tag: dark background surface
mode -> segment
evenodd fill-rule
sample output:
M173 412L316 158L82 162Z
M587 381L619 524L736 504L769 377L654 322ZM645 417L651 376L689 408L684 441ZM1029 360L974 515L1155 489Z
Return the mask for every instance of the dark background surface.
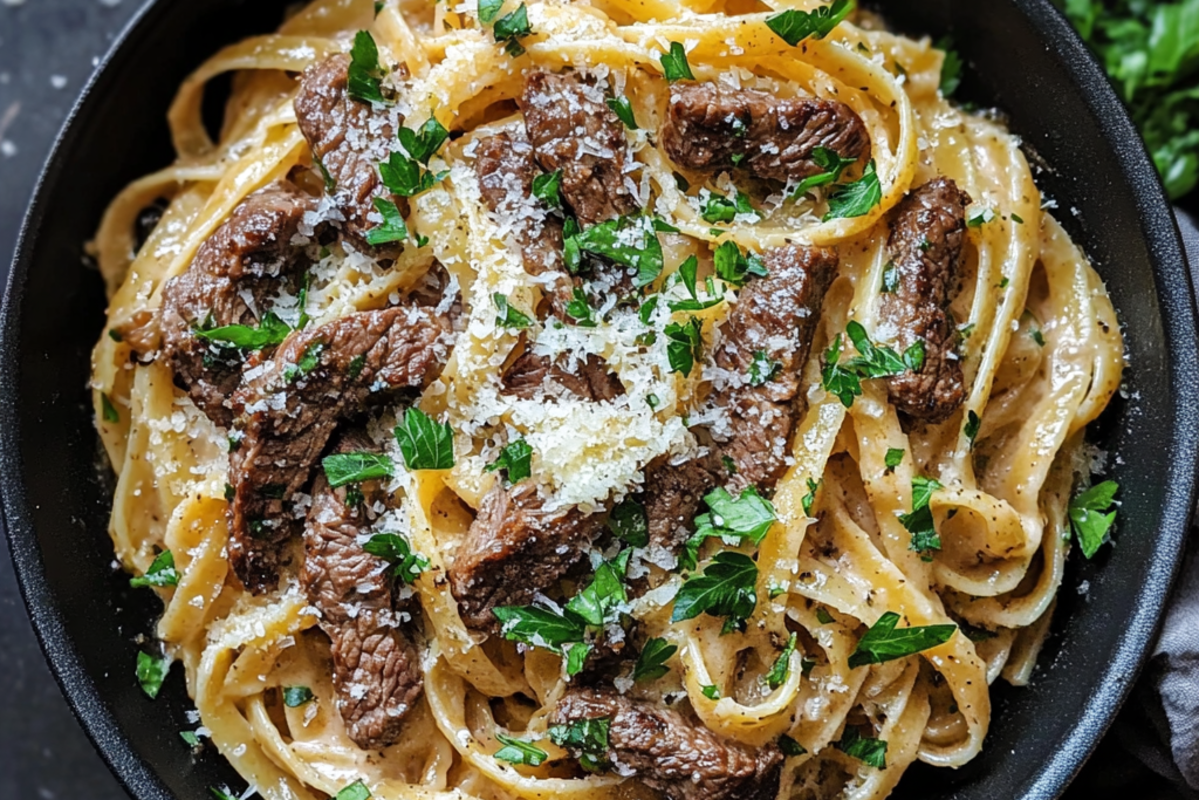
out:
M140 0L0 0L0 278L6 275L24 211L42 164L57 132L80 90L116 35L136 11ZM124 800L127 795L108 771L71 714L47 668L28 621L6 548L0 550L0 800L51 800L71 798L94 800ZM1126 754L1114 736L1109 736L1067 797L1071 799L1116 797L1173 798L1163 782Z

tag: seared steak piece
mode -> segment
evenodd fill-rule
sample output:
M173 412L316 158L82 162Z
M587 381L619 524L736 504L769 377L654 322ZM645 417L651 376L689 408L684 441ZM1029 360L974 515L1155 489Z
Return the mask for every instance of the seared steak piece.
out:
M422 307L394 307L381 310L355 313L320 326L291 333L271 358L248 362L244 385L233 397L236 427L243 436L230 455L230 481L233 488L229 556L235 572L250 591L260 593L276 586L282 546L296 530L297 516L293 501L307 484L311 471L340 419L359 412L373 393L386 389L420 388L441 371L449 352L448 325L444 319Z
M880 323L895 332L895 346L901 353L917 341L924 341L925 359L919 372L908 371L887 379L889 398L898 410L910 417L930 422L944 421L961 405L965 394L961 362L957 358L958 331L948 311L949 293L960 274L966 230L966 211L972 199L949 178L936 178L912 192L894 208L887 250L899 278L896 292L881 295Z
M362 505L347 506L347 487L331 489L323 473L314 482L311 505L304 533L305 559L300 578L311 605L320 612L320 627L330 638L337 706L350 738L362 749L383 749L398 740L404 721L421 697L423 682L419 656L412 635L417 623L411 618L421 612L413 596L397 603L393 593L394 581L387 561L364 551L358 537L370 531ZM362 431L343 435L334 452L377 452L378 448ZM361 490L371 503L380 492L372 483Z
M706 83L702 84L676 84L672 86L668 117L660 132L662 143L672 161L686 168L717 172L734 168L734 157L755 176L783 181L800 180L825 170L812 159L815 148L822 147L834 151L844 158L853 158L864 164L870 158L871 144L864 122L850 107L839 102L813 98L781 98L765 92L751 89L734 89Z
M334 185L331 193L344 217L343 230L365 246L365 233L379 224L368 219L368 215L377 215L372 199L379 197L396 202L402 213L407 213L406 199L390 194L381 181L377 165L388 158L398 125L403 124L402 116L391 117L388 111L374 109L370 103L354 100L348 94L348 69L351 59L348 54L336 54L308 68L303 74L294 106L299 127L308 142L318 169L322 166Z
M606 363L599 357L589 353L586 362L575 366L575 372L560 364L553 364L545 357L526 351L511 365L502 378L505 393L527 400L564 393L595 402L610 401L624 394L624 388L618 377L608 371Z
M233 415L226 403L241 381L242 356L235 350L205 341L194 334L198 327L214 328L233 324L255 326L272 305L272 299L282 288L294 293L299 287L299 276L306 265L303 249L290 244L305 213L313 210L317 202L287 182L278 182L249 195L199 248L189 268L165 283L157 324L162 336L162 353L174 369L175 381L215 423L228 428ZM150 327L143 325L142 334L124 336L140 352L151 345L152 335L143 335Z
M535 71L526 78L520 105L524 115L528 138L534 149L537 160L547 173L562 169L561 195L582 226L586 227L637 211L639 206L627 187L624 173L626 142L621 121L607 106L602 91L585 83L576 73L556 74Z
M624 696L609 688L573 688L562 697L550 718L551 725L606 718L609 722L607 758L619 774L629 774L669 800L772 800L778 792L783 755L774 743L756 747L724 739L676 710L663 708Z
M716 365L735 376L716 388L710 402L727 414L710 432L717 446L705 457L680 465L656 464L647 471L645 500L651 540L672 548L682 542L705 494L720 483L737 493L747 487L772 488L785 471L791 432L802 409L801 372L807 361L824 297L834 277L838 262L836 252L824 248L790 245L765 252L762 259L770 275L746 284L722 329L721 343L713 355ZM755 387L750 380L755 358L760 362L756 369L762 382ZM734 469L731 475L722 457L730 459Z
M485 497L448 573L451 589L464 622L473 629L491 632L498 631L498 622L490 611L497 606L528 605L537 593L546 590L584 558L589 547L603 530L600 514L585 515L575 507L552 512L545 511L535 485L526 481L507 488L498 484Z
M532 148L527 142L514 140L507 132L480 139L476 152L480 187L484 200L501 225L501 230L512 237L520 248L526 271L532 275L555 274L559 275L546 290L550 314L560 319L566 319L565 310L572 297L573 289L582 283L568 275L563 259L563 233L561 220L548 214L532 196L532 181L541 171L534 162Z

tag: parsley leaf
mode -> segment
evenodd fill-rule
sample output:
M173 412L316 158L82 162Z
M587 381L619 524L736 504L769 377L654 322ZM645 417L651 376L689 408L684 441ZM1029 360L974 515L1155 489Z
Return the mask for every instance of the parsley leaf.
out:
M523 54L525 50L518 40L533 33L527 14L526 4L522 3L516 10L498 19L493 26L493 33L496 41L505 43L505 53L514 58Z
M976 228L992 221L995 217L994 211L990 208L983 208L969 217L967 221L967 226Z
M203 340L243 350L257 351L265 347L280 345L291 331L290 327L271 310L264 314L257 327L238 324L206 329L198 328L193 332L195 336Z
M503 5L503 0L478 0L477 6L477 10L479 21L484 24L489 24L493 22L498 15Z
M343 788L334 796L333 800L368 800L373 796L362 780L359 780Z
M596 772L605 768L607 763L607 752L609 745L610 720L605 718L578 720L567 724L550 726L546 734L554 744L569 750L576 755L582 767L589 772Z
M754 209L748 196L738 190L732 200L722 195L712 193L708 194L701 212L702 219L711 224L732 222L738 214L752 215L755 219L760 219L760 214Z
M767 684L772 689L776 689L787 681L790 671L790 665L791 657L795 652L798 640L797 634L793 632L783 650L778 657L766 677Z
M516 765L526 765L534 767L540 766L548 757L548 753L527 740L511 737L497 732L496 739L504 746L493 755L497 759L507 761Z
M385 75L378 62L378 51L375 41L368 31L363 30L356 33L351 51L351 62L348 68L348 92L351 98L359 101L384 104L388 102L382 93L380 82Z
M822 371L822 384L825 390L838 396L845 408L852 407L854 398L862 394L861 381L900 374L908 370L919 371L923 364L925 356L924 343L918 340L906 350L902 357L890 347L874 344L861 324L856 321L849 321L846 332L860 354L842 363L840 359L842 339L839 333L825 355L825 365Z
M884 462L887 472L891 472L901 464L905 454L905 450L898 448L889 448L886 453Z
M592 582L567 602L566 609L589 625L599 628L608 622L616 621L619 616L617 609L628 600L622 581L623 566L622 559L615 562L603 562L597 568Z
M572 298L566 307L565 312L566 316L573 320L578 327L597 327L597 322L594 315L594 311L590 305L585 294L581 288L576 286L573 291Z
M723 295L717 293L712 277L707 278L705 286L708 296L708 300L699 300L697 293L697 280L698 260L695 255L691 255L680 265L677 274L690 295L690 299L678 301L670 301L668 305L671 311L697 311L706 309L723 302Z
M789 45L795 46L808 37L821 39L828 35L854 8L853 0L836 0L831 5L819 7L810 12L790 9L766 19L766 25Z
M732 286L741 287L751 276L758 277L766 277L769 273L759 256L753 253L743 254L737 244L730 240L721 243L713 253L715 273L724 281Z
M101 410L103 421L114 423L119 423L120 419L119 413L107 393L101 392Z
M648 640L641 652L635 665L632 676L635 681L651 681L663 677L671 669L665 664L678 650L678 646L668 643L664 638L656 637Z
M1108 480L1098 484L1077 495L1070 500L1068 512L1072 528L1085 557L1090 559L1108 538L1109 532L1117 514L1116 510L1107 511L1114 505L1114 497L1119 488L1116 482Z
M861 761L867 765L879 769L886 769L886 762L887 742L878 738L863 737L856 728L850 727L845 730L841 740L835 743L835 747L848 755Z
M823 171L803 179L796 187L789 196L790 200L797 201L815 188L839 181L844 170L856 162L856 159L844 159L837 152L825 147L815 147L812 153L812 159Z
M669 52L663 54L660 59L663 69L663 75L668 82L673 82L681 80L696 80L689 64L684 46L677 42L671 42Z
M764 350L756 350L748 370L750 386L757 387L774 380L782 368L781 362L769 358Z
M710 685L705 685L701 687L702 694L709 699L715 701L721 699L721 692L718 686L714 684Z
M631 104L627 97L622 96L618 97L607 98L606 103L626 127L631 130L637 130L638 126L636 122Z
M399 444L405 463L410 470L431 469L448 469L454 466L453 432L449 424L438 423L418 408L408 408L405 414L404 423L394 429L394 434Z
M283 701L285 706L291 708L301 707L314 699L314 695L310 688L305 686L285 686L282 692Z
M405 127L400 127L398 135L399 141L410 158L414 159L423 164L427 164L429 160L440 148L449 137L448 130L432 115L420 128L415 130Z
M434 174L426 169L429 160L437 151L448 137L448 132L435 117L430 117L419 129L415 130L401 126L397 135L404 152L394 151L389 154L389 159L379 165L380 176L388 190L395 194L410 197L430 189L448 174L448 170Z
M158 587L172 587L177 586L179 577L175 567L173 555L170 550L166 549L159 553L143 576L134 577L129 580L131 588Z
M533 450L524 438L518 438L504 447L495 461L485 467L485 471L505 470L508 482L513 484L530 476L531 472L531 457Z
M382 217L384 222L366 232L366 239L369 244L376 246L388 243L404 241L408 236L408 231L402 215L394 202L380 197L374 197L373 204Z
M511 305L509 299L501 293L495 293L491 296L499 314L495 319L495 324L502 327L516 329L524 329L530 327L533 322L531 318Z
M910 533L909 549L921 553L924 560L932 560L931 551L941 550L941 540L935 528L930 504L931 494L944 487L935 479L918 476L913 478L912 485L913 507L910 513L899 515L899 521Z
M491 611L501 624L501 633L506 639L546 649L561 655L565 645L581 642L585 639L585 627L582 621L543 605L534 604L529 606L497 606Z
M637 270L633 282L636 289L651 284L661 273L664 266L663 255L652 220L641 215L629 215L595 225L583 231L564 230L565 239L564 256L568 270L573 274L577 274L581 266L581 254L585 252L604 257L618 264Z
M873 158L866 166L861 177L856 181L841 186L828 199L828 210L822 220L826 222L834 219L858 217L868 213L881 202L881 186L876 171L875 163Z
M668 339L667 348L668 361L672 372L682 373L685 377L689 375L696 361L702 359L702 322L695 317L690 317L687 323L670 323L665 327L664 332Z
M975 411L969 410L967 414L967 419L964 428L964 434L972 446L979 432L981 423L981 419Z
M195 732L189 730L179 731L179 735L182 740L191 747L195 748L200 746L200 741Z
M789 735L784 734L780 737L778 742L780 750L787 756L798 756L807 753L807 750L797 741Z
M722 634L737 629L742 629L756 607L757 598L755 591L758 569L754 561L746 555L736 552L726 551L717 554L702 575L691 577L685 581L675 598L671 621L676 622L692 619L703 613L716 617L725 618Z
M336 488L351 483L358 483L364 481L394 476L394 466L390 458L386 454L369 452L333 453L321 461L327 479L331 487Z
M834 619L824 606L819 606L816 610L816 616L819 623L823 625L833 623Z
M608 517L607 526L617 537L635 547L645 547L649 543L647 514L643 505L632 499L627 499L613 508Z
M898 269L892 260L883 267L881 293L886 293L893 294L897 292L899 285L899 274Z
M375 533L362 546L367 553L388 561L392 568L392 575L406 585L414 582L421 573L430 567L430 562L421 554L413 552L409 543L402 535L394 533Z
M283 373L283 377L286 382L290 383L301 377L308 375L320 365L320 357L325 348L324 342L316 341L309 344L302 353L299 361L286 367Z
M707 538L720 537L728 544L738 544L748 538L756 546L763 540L777 518L774 508L770 501L760 496L755 486L748 486L735 500L724 487L718 487L710 492L703 498L710 511L697 517L695 521L696 531L686 543L680 555L680 564L687 569L694 569L697 564L699 548Z
M963 64L961 57L954 48L953 40L949 37L944 37L936 43L936 47L945 53L941 71L939 88L942 96L947 98L954 94L960 84Z
M535 176L532 182L531 190L534 197L542 201L549 209L560 209L562 205L560 194L560 188L563 171L559 169L551 173L545 173Z
M851 668L880 663L912 655L947 642L958 628L951 624L920 626L896 629L901 615L888 611L862 636L847 663Z
M136 671L136 677L143 692L151 699L156 698L169 671L172 661L169 656L156 656L140 651L137 656Z

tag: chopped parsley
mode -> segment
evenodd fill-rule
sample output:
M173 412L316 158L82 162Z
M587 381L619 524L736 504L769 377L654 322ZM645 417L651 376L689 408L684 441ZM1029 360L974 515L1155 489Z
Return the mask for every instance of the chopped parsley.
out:
M920 476L916 476L912 482L912 512L899 515L899 521L910 534L909 549L920 553L924 561L932 561L932 551L941 550L941 540L935 528L930 503L932 494L943 487L937 480Z
M363 545L363 549L370 554L386 560L392 567L391 574L405 584L412 584L422 572L429 568L430 563L426 557L418 553L413 552L409 543L402 535L394 533L375 533Z
M778 743L780 750L787 756L796 756L803 755L808 752L801 744L789 735L784 734L779 737Z
M331 487L336 488L348 484L394 476L394 466L392 460L386 454L369 452L334 453L322 459L322 465L327 479Z
M496 42L504 43L506 53L511 57L515 58L525 53L525 49L518 40L533 33L528 17L526 5L522 3L516 10L498 19L493 26L493 32Z
M687 58L686 50L682 44L677 42L671 42L669 52L662 54L660 60L663 70L663 75L668 82L673 82L681 80L695 80Z
M619 617L618 607L629 600L621 579L627 564L627 556L621 555L616 560L602 562L596 569L592 582L567 602L566 610L572 613L587 624L596 628L602 627L605 623L617 621Z
M886 453L884 461L887 473L891 472L901 464L905 453L904 449L899 448L889 448Z
M880 183L876 171L875 163L873 158L866 166L861 177L856 181L841 185L828 199L828 210L822 220L826 222L835 219L859 217L869 213L874 207L880 204L882 195Z
M648 640L642 650L634 667L632 676L635 681L650 681L659 679L669 672L669 668L666 663L678 650L678 646L668 643L664 638L656 637Z
M497 732L496 739L504 746L494 754L494 758L518 765L527 765L533 767L540 766L548 757L548 753L527 740L511 737Z
M881 293L888 294L892 294L896 293L899 287L899 273L894 261L889 261L884 267L882 277Z
M652 219L639 215L629 215L595 225L581 232L569 225L564 230L564 260L569 271L576 275L582 266L582 254L586 252L606 258L616 263L637 270L633 283L637 289L650 284L661 274L664 264L661 246Z
M310 373L320 365L320 357L325 348L324 342L314 341L305 348L298 362L288 365L283 372L285 382L290 383Z
M967 221L968 227L980 227L985 224L990 222L995 218L995 214L993 210L989 208L984 208L970 216Z
M1069 503L1068 514L1073 531L1085 557L1091 559L1108 538L1109 533L1118 512L1113 508L1115 495L1119 488L1116 482L1108 480L1091 487L1072 498Z
M801 503L805 516L811 517L811 512L816 499L816 495L823 483L823 479L815 480L808 478L806 483L808 491L801 499Z
M359 101L383 104L388 102L381 90L381 83L384 73L378 62L378 51L375 41L368 31L363 30L356 33L351 51L351 62L348 68L348 92L351 98Z
M562 655L564 646L583 642L586 632L584 623L575 617L544 605L535 604L527 606L497 606L491 611L501 624L501 632L506 639L546 649Z
M939 88L943 97L948 97L955 93L960 84L963 64L962 59L954 47L953 39L949 37L944 37L936 43L936 47L944 51L944 56L940 78Z
M505 471L508 482L514 484L530 476L531 472L531 458L533 450L524 438L518 438L502 448L499 457L493 462L485 467L486 471L490 472L503 469Z
M711 224L732 222L738 214L751 215L756 219L761 217L753 207L748 196L738 190L732 200L722 195L709 193L701 210L701 218Z
M1023 224L1024 220L1015 212L1011 212L1009 216L1012 221L1018 224Z
M608 517L607 526L612 533L622 540L635 547L646 547L649 542L647 513L643 505L632 499L627 499L613 508Z
M373 246L404 241L408 236L408 231L402 215L394 202L380 197L373 198L373 204L378 212L383 218L383 222L365 233L367 242Z
M333 800L368 800L372 797L371 793L362 780L359 780L343 788L334 796Z
M205 329L201 328L194 329L194 335L203 340L242 350L256 351L269 346L276 346L282 343L292 329L271 310L264 314L257 327L237 324Z
M360 354L352 358L348 366L347 376L350 381L356 380L363 370L366 361L365 354Z
M597 323L594 313L582 288L576 286L573 291L572 298L566 307L565 312L566 316L572 319L577 327L596 327Z
M123 337L122 333L118 330L114 328L110 328L107 332L108 335L112 341L119 343L123 342Z
M285 707L294 708L300 707L314 700L314 695L312 691L309 687L296 685L298 686L287 686L283 687L282 696Z
M144 575L136 577L130 579L130 586L134 588L155 587L172 587L177 586L179 577L175 564L172 552L168 548L157 555Z
M847 727L840 741L836 742L834 746L846 754L861 761L868 766L882 769L886 769L886 755L888 743L884 740L862 736L856 728Z
M433 173L427 169L428 162L449 136L448 132L435 117L431 116L419 129L415 130L401 126L397 135L403 151L392 151L387 161L378 164L380 175L387 189L397 195L410 197L430 189L448 175L448 171Z
M816 188L839 181L844 170L856 162L856 159L844 159L837 152L825 147L815 147L812 153L812 159L822 171L803 179L792 192L789 197L792 201L797 201Z
M578 720L567 724L550 726L546 734L554 744L569 750L576 755L582 767L589 772L597 772L606 768L609 740L610 720L606 718Z
M901 356L892 348L872 343L865 329L858 321L851 321L847 324L846 333L860 354L844 362L840 362L842 338L839 333L825 355L825 365L822 371L822 384L825 390L837 395L845 407L852 407L854 398L862 394L861 381L901 374L909 369L915 372L920 370L924 362L925 350L923 341L916 341Z
M964 428L964 433L968 441L973 444L979 432L981 424L981 420L977 413L973 410L969 410L967 414L967 419Z
M191 747L195 748L200 746L200 742L199 738L195 732L189 730L179 731L179 735L182 740Z
M957 625L949 624L918 626L896 629L901 616L895 612L887 611L866 631L847 661L851 668L880 663L913 655L946 642L951 638L957 629Z
M754 387L758 387L774 380L782 368L781 362L769 358L764 350L756 350L748 370L749 384Z
M1034 328L1030 330L1029 335L1038 346L1043 347L1047 344L1043 334L1042 330L1038 328Z
M695 518L695 531L680 554L680 564L687 569L694 569L697 565L699 549L706 539L718 537L728 544L739 544L746 539L759 546L778 517L770 501L760 496L756 488L750 485L735 499L724 487L718 487L710 492L703 498L710 511Z
M697 311L707 309L723 302L723 295L717 292L713 278L710 276L704 281L708 299L700 300L697 293L697 280L698 260L695 255L691 255L680 265L677 274L690 295L689 299L674 301L669 301L668 305L671 311Z
M776 689L787 681L790 671L791 657L795 652L798 641L797 634L793 632L783 650L778 657L766 677L767 684L772 689Z
M702 359L703 340L702 335L702 322L692 315L686 323L671 323L665 326L664 332L668 339L667 348L668 361L672 372L679 372L685 376L689 376L695 362Z
M718 686L714 684L710 685L705 685L701 687L702 694L707 698L714 701L720 700L722 695Z
M136 677L143 692L151 699L156 698L167 675L172 662L170 656L156 656L143 652L138 652L136 667Z
M530 327L533 323L532 318L514 307L506 296L500 293L493 293L492 298L498 312L495 322L496 326L515 329L524 329Z
M638 126L636 122L631 104L627 97L622 96L618 97L607 98L606 103L626 127L631 130L637 130Z
M751 277L766 277L769 273L760 257L753 253L743 254L737 244L730 240L721 243L713 253L715 273L725 282L736 287L740 287Z
M1004 276L997 285L997 288L1004 289L1008 288L1010 284L1010 278Z
M832 623L835 621L831 614L822 606L818 606L815 613L819 623L823 625Z
M531 190L534 197L541 200L543 204L552 209L560 209L562 205L560 194L560 188L562 177L562 169L549 173L545 173L535 176L532 182Z
M394 434L398 442L406 465L410 470L433 469L450 469L454 466L453 431L448 423L438 423L418 408L410 408L405 412L404 423L394 429Z
M757 599L755 590L758 574L757 564L746 555L731 551L717 553L702 575L693 575L685 581L675 597L671 621L676 622L692 619L702 614L724 618L722 633L743 630L747 620L755 610Z
M477 6L477 10L479 21L484 24L491 24L498 15L503 5L503 0L478 0Z
M835 0L832 4L819 7L809 12L794 9L790 9L766 19L766 25L790 46L795 46L809 37L821 39L828 35L854 9L854 2L850 0Z

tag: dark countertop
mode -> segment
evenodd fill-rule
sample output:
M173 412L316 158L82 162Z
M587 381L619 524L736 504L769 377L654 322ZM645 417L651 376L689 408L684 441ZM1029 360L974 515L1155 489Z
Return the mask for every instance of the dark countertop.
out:
M0 277L6 276L27 202L58 129L91 72L118 33L137 10L140 0L0 0L0 188ZM4 678L0 699L0 799L47 800L82 798L89 800L125 800L127 795L106 768L67 707L43 659L21 601L7 547L0 547L0 675ZM1170 799L1162 780L1135 761L1109 735L1067 796L1069 800L1116 796Z

